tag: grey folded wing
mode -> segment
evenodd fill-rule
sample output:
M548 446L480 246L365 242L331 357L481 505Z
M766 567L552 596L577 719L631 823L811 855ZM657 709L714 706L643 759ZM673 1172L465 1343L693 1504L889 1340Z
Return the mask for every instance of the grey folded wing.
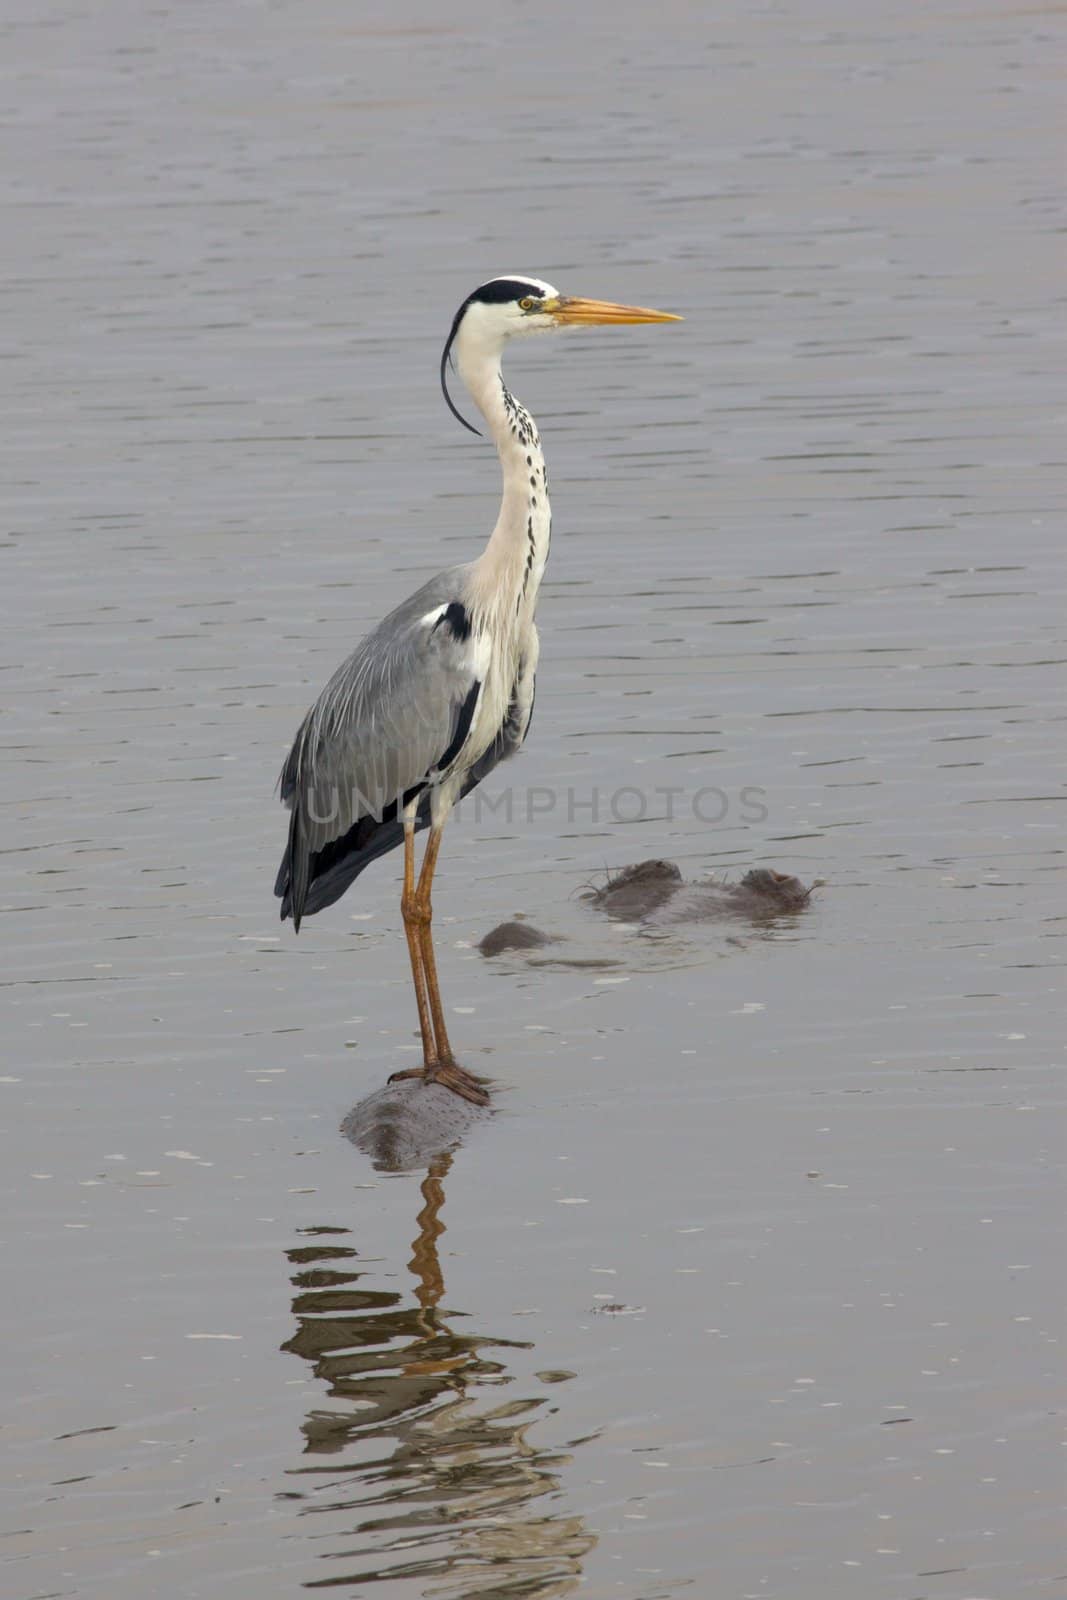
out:
M361 849L377 826L396 821L402 808L443 777L458 759L473 722L483 677L478 644L452 574L444 574L409 599L367 636L333 676L301 724L280 777L281 796L292 812L288 850L276 886L299 926L310 882L327 857L335 861L340 847Z

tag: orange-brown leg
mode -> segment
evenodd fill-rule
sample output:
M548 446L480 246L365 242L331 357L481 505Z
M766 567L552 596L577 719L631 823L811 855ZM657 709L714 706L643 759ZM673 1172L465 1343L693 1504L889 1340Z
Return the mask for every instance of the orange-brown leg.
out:
M404 871L401 907L413 978L423 1052L423 1068L394 1073L390 1079L424 1076L437 1066L439 1058L434 1038L432 1019L428 1004L426 980L423 968L417 920L415 875L414 870L414 825L405 823L404 836Z
M431 826L415 896L419 945L439 1065L434 1075L437 1080L475 1104L487 1104L489 1099L480 1079L456 1063L447 1033L432 941L432 885L442 838L442 829Z
M432 938L432 885L442 838L442 830L431 828L415 893L415 899L418 910L418 935L429 1006L438 1054L441 1061L453 1061L453 1057L444 1018Z
M475 1104L487 1105L489 1097L478 1079L455 1062L448 1039L436 970L431 931L431 886L441 839L440 830L432 827L417 887L414 880L414 827L405 825L405 854L402 911L416 993L424 1059L423 1068L402 1070L391 1075L389 1081L418 1078L439 1083Z

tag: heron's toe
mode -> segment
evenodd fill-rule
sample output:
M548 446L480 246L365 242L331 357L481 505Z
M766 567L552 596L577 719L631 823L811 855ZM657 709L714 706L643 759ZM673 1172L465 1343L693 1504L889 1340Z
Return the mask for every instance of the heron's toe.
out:
M486 1106L491 1102L485 1080L471 1073L456 1062L441 1063L431 1075L427 1075L429 1081L433 1081L449 1089L472 1104Z

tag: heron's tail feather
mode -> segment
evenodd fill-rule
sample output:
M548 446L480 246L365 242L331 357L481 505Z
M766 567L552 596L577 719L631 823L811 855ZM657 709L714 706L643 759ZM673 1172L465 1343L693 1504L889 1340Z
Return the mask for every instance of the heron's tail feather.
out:
M308 852L302 841L295 812L288 845L278 871L274 891L281 902L280 914L283 921L291 916L297 932L303 916L313 914L334 903L367 866L403 843L404 833L403 823L394 817L380 822L368 817L362 818L343 836L318 852ZM414 829L420 832L429 822L429 803L419 806Z

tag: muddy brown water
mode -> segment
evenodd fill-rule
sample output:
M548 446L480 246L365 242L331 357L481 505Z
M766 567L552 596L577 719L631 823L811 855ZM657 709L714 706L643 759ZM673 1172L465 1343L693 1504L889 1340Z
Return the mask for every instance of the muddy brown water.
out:
M346 1596L1006 1600L1067 1595L1058 1503L1062 1296L1063 659L1061 14L1042 5L661 7L416 5L389 17L336 1L143 8L42 3L13 8L1 26L4 103L3 879L4 1508L0 1588L11 1599ZM541 421L553 478L557 538L543 594L539 703L527 752L451 830L436 894L445 993L466 1062L498 1081L495 1114L407 1144L383 1168L340 1124L416 1052L392 861L293 940L269 893L285 829L271 786L300 712L363 628L437 566L475 553L495 514L495 461L444 412L434 362L456 302L488 273L525 268L574 291L680 310L682 327L594 331L517 352L508 377ZM677 861L687 879L764 867L826 882L803 917L758 929L592 927L580 890L605 869L653 856ZM479 956L478 939L516 914L596 952L588 965Z

